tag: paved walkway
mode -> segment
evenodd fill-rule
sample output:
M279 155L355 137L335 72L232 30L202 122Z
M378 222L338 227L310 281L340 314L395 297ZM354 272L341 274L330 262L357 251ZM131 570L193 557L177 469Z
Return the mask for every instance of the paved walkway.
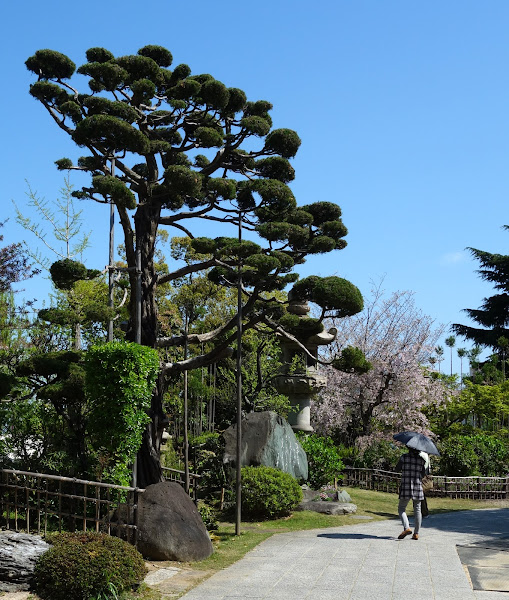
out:
M395 519L376 522L367 522L329 529L277 534L262 543L235 564L217 573L182 597L186 600L243 600L247 599L294 600L457 600L509 600L509 592L474 590L470 581L469 570L461 563L457 546L469 546L470 562L478 571L474 581L485 566L488 577L483 587L495 573L495 578L506 583L501 586L509 591L509 509L483 509L432 515L424 520L419 541L415 541L408 537L401 541L396 538L403 528ZM490 563L483 548L498 546L496 553L504 559Z

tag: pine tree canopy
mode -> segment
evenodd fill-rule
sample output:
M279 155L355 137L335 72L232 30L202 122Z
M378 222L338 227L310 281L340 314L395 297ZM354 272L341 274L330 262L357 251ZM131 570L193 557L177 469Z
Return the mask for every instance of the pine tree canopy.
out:
M509 255L491 253L473 248L468 249L479 262L481 267L477 272L481 278L492 283L501 293L485 298L480 308L476 309L464 309L465 313L476 323L482 327L478 328L460 324L452 324L452 330L456 333L473 342L477 345L491 348L496 351L500 349L499 339L509 337Z
M114 203L118 209L126 240L128 266L134 265L134 228L130 211L136 211L134 221L139 220L137 235L152 237L147 246L154 245L155 226L166 225L183 231L191 237L196 250L212 256L210 280L225 285L235 285L238 261L243 260L243 284L258 291L282 290L298 278L291 270L308 256L344 248L347 230L341 219L341 209L333 202L315 202L299 207L288 183L294 179L295 172L289 161L298 152L300 137L288 128L272 129L271 103L265 100L249 101L242 90L226 85L209 74L192 75L188 65L180 64L171 69L173 58L168 49L155 45L146 45L135 54L117 57L104 48L94 47L86 51L87 62L78 67L66 55L50 50L40 50L26 61L27 68L39 77L29 92L46 107L60 128L67 132L77 145L89 152L75 162L69 158L58 159L55 164L59 170L79 170L91 173L90 184L74 192L75 197ZM362 298L356 287L343 280L327 278L308 298L323 307L347 315L362 309ZM240 212L244 230L256 232L261 239L261 245L245 241L239 245L234 239L194 237L189 227L191 222L235 223ZM89 91L79 91L69 81L76 72L88 78ZM142 260L149 264L152 250L149 246ZM142 215L148 219L141 232Z

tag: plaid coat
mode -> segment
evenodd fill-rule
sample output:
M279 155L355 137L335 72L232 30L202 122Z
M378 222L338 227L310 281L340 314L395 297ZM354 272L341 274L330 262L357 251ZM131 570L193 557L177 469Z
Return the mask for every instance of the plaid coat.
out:
M401 456L396 467L396 471L401 471L401 481L399 493L399 498L418 500L424 500L424 495L422 485L422 478L424 474L425 460L417 454L411 452Z

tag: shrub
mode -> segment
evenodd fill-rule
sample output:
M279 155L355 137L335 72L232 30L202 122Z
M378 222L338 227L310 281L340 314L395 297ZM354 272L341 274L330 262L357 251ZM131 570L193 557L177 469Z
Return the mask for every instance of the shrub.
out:
M165 444L161 446L160 455L161 466L168 468L180 470L184 470L184 464L179 454L175 448L174 444L173 439L169 438Z
M330 439L316 435L300 435L299 440L307 456L308 462L308 484L313 489L318 489L334 481L334 479L339 477L344 465L339 450Z
M497 437L482 433L468 436L460 435L450 436L441 442L439 449L441 453L438 465L438 469L441 474L449 476L504 476L507 472L509 461L509 448Z
M200 491L200 496L211 499L215 491L219 490L227 485L227 479L224 467L223 459L224 449L224 440L221 434L213 432L208 432L196 437L191 438L189 442L190 455L193 463L193 468L195 473L199 473L201 477L199 481Z
M208 531L214 531L218 530L219 526L214 508L205 502L200 500L198 503L197 507L201 517Z
M303 495L300 486L295 478L287 473L271 467L264 466L250 467L242 467L241 475L242 481L242 512L245 517L250 518L268 519L286 516L290 514L302 500Z
M123 540L100 533L60 533L49 536L48 541L53 545L37 561L35 569L36 592L43 598L49 600L87 600L99 595L105 598L110 598L113 591L121 592L130 588L142 580L147 571L142 557L135 548Z
M359 453L354 462L354 466L360 468L379 469L393 471L400 457L406 450L387 440L377 440L362 448Z

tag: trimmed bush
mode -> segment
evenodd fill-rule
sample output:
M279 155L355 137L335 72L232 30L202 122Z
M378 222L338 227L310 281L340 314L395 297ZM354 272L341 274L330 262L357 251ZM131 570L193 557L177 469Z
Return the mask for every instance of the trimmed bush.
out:
M303 494L300 486L295 478L287 473L271 467L263 466L251 467L242 467L241 477L242 481L242 513L246 518L269 519L277 518L289 515L302 500Z
M135 548L123 540L100 533L56 533L47 538L53 546L38 559L35 569L35 585L37 593L46 600L88 600L100 594L104 598L114 597L112 593L127 590L142 580L147 572L143 558Z
M311 488L316 490L330 483L334 483L334 479L339 477L344 467L339 450L334 444L331 439L315 435L299 435L299 441L307 455L308 463L308 484Z

